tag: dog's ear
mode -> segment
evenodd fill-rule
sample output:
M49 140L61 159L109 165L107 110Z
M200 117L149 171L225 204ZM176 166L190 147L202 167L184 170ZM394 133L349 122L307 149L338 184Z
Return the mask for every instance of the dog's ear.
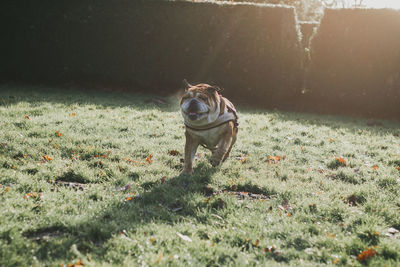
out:
M192 88L192 85L188 83L186 79L185 80L184 78L183 83L185 90L188 90L191 86Z
M215 92L219 93L223 91L223 88L221 88L217 86L211 86L206 89L211 93L214 93Z

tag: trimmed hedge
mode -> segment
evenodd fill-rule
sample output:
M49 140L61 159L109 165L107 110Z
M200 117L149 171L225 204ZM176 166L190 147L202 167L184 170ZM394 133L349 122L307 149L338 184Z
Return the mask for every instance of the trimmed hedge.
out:
M326 10L319 29L311 38L310 53L304 53L303 47L307 46L316 23L297 23L294 9L290 7L247 3L222 3L170 1L110 0L43 0L39 2L31 0L0 1L0 31L2 35L0 46L2 57L0 63L0 80L51 83L75 82L126 87L128 90L137 91L175 93L184 77L192 83L204 82L218 85L227 89L223 95L252 103L286 108L291 107L301 107L308 110L397 117L400 118L400 11L356 9ZM300 26L303 34L302 45L301 40ZM302 87L305 94L300 97Z
M400 11L385 9L378 10L358 9L344 9L340 10L330 9L325 11L325 15L322 20L321 25L311 42L311 64L308 75L307 82L310 98L320 100L325 106L332 107L337 111L341 110L371 115L380 114L388 114L400 118Z
M0 63L0 76L8 80L50 82L70 81L125 85L133 90L142 89L153 91L175 92L184 77L193 83L200 82L215 83L227 89L224 94L237 97L255 96L261 103L281 97L297 94L301 85L302 69L301 70L302 51L294 9L290 7L243 3L197 3L178 1L92 0L73 1L69 0L44 0L40 1L7 1L0 3L0 23L3 28L1 50L7 53Z

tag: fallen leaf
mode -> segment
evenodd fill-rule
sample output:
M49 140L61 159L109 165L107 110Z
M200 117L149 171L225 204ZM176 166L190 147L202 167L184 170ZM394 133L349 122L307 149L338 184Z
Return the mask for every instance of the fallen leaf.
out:
M128 163L137 163L137 161L129 159L130 158L125 158L122 160L124 160Z
M99 161L94 163L95 168L96 167L103 168L103 163L100 159Z
M190 242L192 242L192 239L187 236L182 234L178 232L177 231L177 235L182 239L185 241Z
M343 167L347 166L346 160L344 158L340 157L335 157L335 159L336 163L340 166L345 166Z
M278 208L283 211L285 211L285 213L291 210L292 208L290 204L289 205L289 200L287 198L283 201L285 202L281 205L278 205ZM289 216L291 216L290 214Z
M376 171L378 168L378 166L376 165L373 166L374 171Z
M150 164L153 162L152 158L153 157L149 154L145 160L147 162Z
M166 178L168 177L164 176L161 178L161 183L165 183L166 182Z
M29 119L31 118L27 115L25 115L25 119L31 120Z
M259 245L259 239L256 239L254 243L253 242L253 246L258 247Z
M76 113L71 113L72 118L73 117L76 116Z
M344 158L340 157L336 158L338 162L343 164L346 165L346 160Z
M240 155L235 158L242 163L242 164L247 163L247 157L245 156Z
M28 192L24 197L24 199L27 199L32 197L33 198L37 200L42 199L43 197L43 193L32 192Z
M368 248L367 246L366 250L362 251L357 257L357 260L361 262L365 262L371 258L377 255L379 253L373 248Z
M171 150L167 153L172 156L176 156L180 155L180 152L176 150Z
M285 159L287 157L283 155L284 156L274 156L270 155L266 161L269 164L273 163L273 164L277 163L277 162Z
M58 131L57 130L55 134L57 135L55 136L61 137L62 135L63 134Z
M50 156L46 155L42 157L47 161L51 161L52 159Z
M335 238L335 234L328 232L327 231L326 235L331 238Z
M264 252L271 252L271 253L275 251L277 249L273 246L269 246L269 247L263 249Z

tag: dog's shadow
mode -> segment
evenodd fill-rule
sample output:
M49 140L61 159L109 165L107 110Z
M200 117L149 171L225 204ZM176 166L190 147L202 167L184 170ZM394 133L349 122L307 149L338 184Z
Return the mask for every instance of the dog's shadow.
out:
M215 168L206 162L199 162L195 168L193 174L190 175L182 173L174 177L168 179L153 186L151 189L136 197L137 202L141 203L145 207L154 205L155 202L159 202L163 205L173 204L171 201L175 202L183 199L195 193L206 194L208 193L204 190L210 182L213 174L218 171L219 167ZM185 202L181 204L185 207ZM183 209L187 210L188 206Z
M117 233L135 231L136 228L141 228L147 224L154 223L159 223L173 225L182 221L183 218L189 218L193 220L203 221L204 219L198 211L200 204L192 199L201 196L208 197L214 193L209 186L213 175L220 168L214 168L206 162L199 162L195 168L192 175L181 174L170 178L153 185L141 194L135 196L128 200L123 199L110 205L100 213L93 217L88 218L73 226L64 226L57 224L49 226L43 229L38 229L37 232L28 233L28 237L33 237L43 235L43 233L50 235L54 232L55 236L59 235L61 239L57 237L46 241L46 244L40 246L39 251L35 254L39 260L48 260L50 254L53 259L65 257L65 250L75 244L79 250L85 250L100 256L106 249L102 246Z

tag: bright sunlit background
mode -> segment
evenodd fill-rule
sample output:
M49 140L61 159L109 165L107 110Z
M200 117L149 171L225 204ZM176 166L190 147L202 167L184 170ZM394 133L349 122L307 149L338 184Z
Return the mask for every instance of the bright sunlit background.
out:
M389 8L400 9L400 0L365 0L365 3L366 7L371 8Z

